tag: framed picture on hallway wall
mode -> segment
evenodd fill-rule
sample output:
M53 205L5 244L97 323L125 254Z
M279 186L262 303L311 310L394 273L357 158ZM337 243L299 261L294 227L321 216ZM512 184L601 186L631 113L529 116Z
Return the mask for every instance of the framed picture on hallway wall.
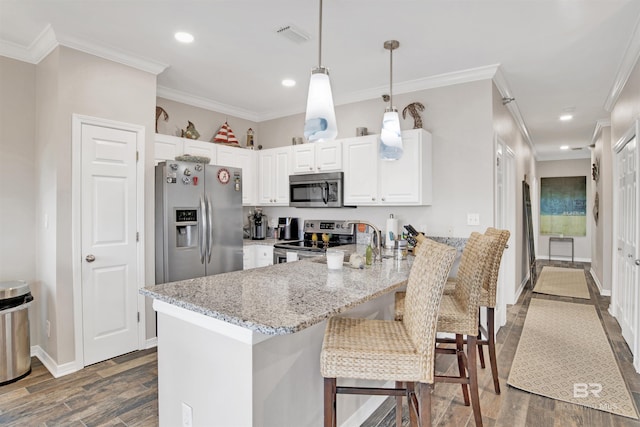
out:
M542 235L581 236L586 236L586 209L587 205L586 196L586 176L577 176L573 177L559 177L541 178L540 197L540 231Z

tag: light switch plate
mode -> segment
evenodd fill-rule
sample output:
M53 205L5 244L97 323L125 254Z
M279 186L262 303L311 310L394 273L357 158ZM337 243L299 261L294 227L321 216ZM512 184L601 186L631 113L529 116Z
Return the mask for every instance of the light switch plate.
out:
M467 216L467 225L471 226L480 225L480 221L479 214L477 213L468 213Z
M192 427L193 425L193 414L192 407L187 404L183 402L182 403L182 427Z

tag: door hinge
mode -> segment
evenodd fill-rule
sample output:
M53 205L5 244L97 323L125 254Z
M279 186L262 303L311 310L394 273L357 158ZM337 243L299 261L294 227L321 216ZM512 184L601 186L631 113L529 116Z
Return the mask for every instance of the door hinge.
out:
M136 162L139 161L139 151L136 151Z
M140 323L140 312L137 312L137 322Z
M136 242L140 241L139 240L139 232L136 232Z

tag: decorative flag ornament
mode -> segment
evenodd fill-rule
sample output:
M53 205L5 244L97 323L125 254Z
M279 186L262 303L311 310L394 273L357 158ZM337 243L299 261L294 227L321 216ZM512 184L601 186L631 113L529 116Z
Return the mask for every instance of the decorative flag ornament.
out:
M321 56L322 38L322 0L320 0L319 29L319 43L318 66L312 70L309 86L305 119L304 132L305 138L310 142L322 141L335 139L338 133L333 100L328 69L322 66Z
M239 145L239 141L236 137L226 121L220 128L218 132L214 137L213 142L223 143L230 144L235 144Z

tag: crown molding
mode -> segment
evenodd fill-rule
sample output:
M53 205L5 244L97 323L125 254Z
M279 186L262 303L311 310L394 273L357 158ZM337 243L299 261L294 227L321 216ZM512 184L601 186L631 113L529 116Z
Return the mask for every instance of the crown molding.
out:
M637 22L617 72L616 77L609 94L605 102L604 107L605 111L611 112L631 74L640 57L640 17Z
M508 102L505 106L512 116L532 151L534 159L538 159L538 154L530 135L528 129L520 112L518 107L517 102ZM493 77L493 81L497 88L503 98L515 98L501 69L498 67L494 76Z
M14 59L33 64L37 64L59 45L51 25L48 24L28 47L15 43L4 40L0 40L0 55L9 57Z
M160 62L132 55L124 51L110 46L98 44L72 37L57 36L49 23L28 47L2 40L0 40L0 55L10 57L27 63L37 64L45 58L52 50L61 45L115 62L135 68L152 74L157 75L166 69L169 65Z
M595 144L603 129L603 128L612 126L611 125L611 121L608 119L600 119L596 121L596 123L593 135L591 141L592 144Z
M394 94L402 94L452 85L457 84L490 79L494 76L499 66L498 64L481 67L448 73L402 82L394 83ZM334 98L336 106L343 105L375 99L379 98L381 94L388 91L388 86L381 86L339 95ZM258 121L263 121L275 119L301 113L305 113L303 109L288 110L282 110L265 114L257 114Z
M160 97L185 104L213 111L256 122L262 121L258 115L254 112L214 101L200 96L158 85L156 93L157 97Z
M112 61L118 63L132 67L152 74L157 75L164 71L170 65L130 54L120 49L110 46L102 45L73 37L58 37L59 44L64 46Z

